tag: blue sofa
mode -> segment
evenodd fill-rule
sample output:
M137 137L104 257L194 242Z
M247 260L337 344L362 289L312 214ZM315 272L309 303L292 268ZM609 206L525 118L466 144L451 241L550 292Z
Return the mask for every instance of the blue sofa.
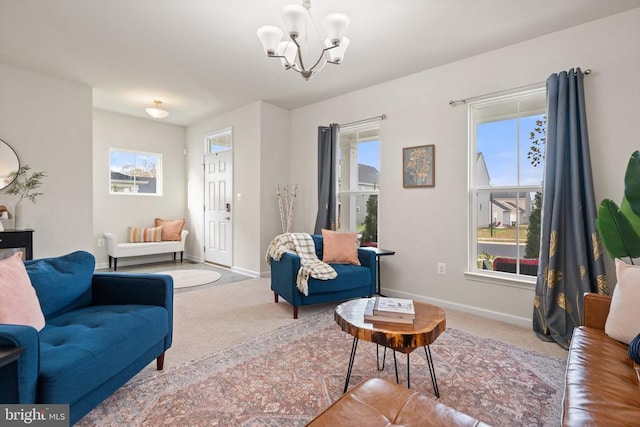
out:
M0 324L0 347L20 347L24 349L18 361L0 368L0 402L28 404L70 404L70 423L76 422L156 358L158 370L162 369L164 353L172 344L173 282L170 276L147 274L94 273L95 259L90 253L80 251L59 257L25 261L26 268L37 295L47 324L40 332L29 326Z
M298 307L308 305L345 300L355 298L373 296L376 292L376 260L374 251L363 249L358 249L358 256L361 266L349 264L338 264L330 263L337 273L337 278L329 280L319 280L310 277L308 281L308 297L298 290L296 282L297 274L300 267L300 257L292 253L285 253L279 261L270 258L271 272L271 288L274 293L274 299L277 304L280 296L293 306L293 318L298 319ZM317 256L321 261L323 257L323 240L322 235L312 235Z

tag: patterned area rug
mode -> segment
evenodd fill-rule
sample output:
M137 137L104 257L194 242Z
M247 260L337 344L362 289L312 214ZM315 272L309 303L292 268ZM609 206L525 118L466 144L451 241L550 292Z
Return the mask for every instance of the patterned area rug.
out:
M342 394L352 339L335 324L331 309L207 357L148 376L137 376L81 420L77 426L302 426ZM495 426L550 426L559 424L565 361L553 358L494 340L477 337L454 329L447 329L431 347L442 403ZM395 382L392 353L388 351L385 371L376 370L376 345L360 340L350 383L351 387L367 377L380 376ZM419 349L410 355L411 388L435 399L424 351ZM398 353L398 367L401 384L406 384L406 356ZM209 339L215 339L214 331Z

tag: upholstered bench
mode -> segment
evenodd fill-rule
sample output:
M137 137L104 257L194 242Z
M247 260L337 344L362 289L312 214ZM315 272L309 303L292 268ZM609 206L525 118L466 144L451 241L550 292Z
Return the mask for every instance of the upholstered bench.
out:
M399 385L380 378L371 378L362 382L346 393L306 425L310 427L359 426L375 427L380 426L403 426L407 427L422 426L487 426L484 423L432 399Z
M103 233L106 240L109 259L109 267L110 269L113 261L114 271L117 271L117 260L121 257L128 257L168 253L172 253L176 261L176 253L180 252L180 260L182 263L186 238L188 234L188 230L181 230L181 239L176 241L142 242L133 243L125 242L118 242L117 236L112 233Z

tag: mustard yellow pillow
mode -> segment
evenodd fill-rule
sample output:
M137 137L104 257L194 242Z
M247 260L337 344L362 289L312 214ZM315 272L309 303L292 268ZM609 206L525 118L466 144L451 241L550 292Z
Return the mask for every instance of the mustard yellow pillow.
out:
M181 241L181 233L184 226L186 222L186 219L164 220L159 218L155 218L155 226L157 227L162 226L162 241Z
M344 263L348 264L361 265L361 264L358 258L358 240L357 233L353 232L339 232L323 229L322 228L323 244L323 257L322 261L326 263Z
M32 326L39 331L45 326L45 320L36 292L32 285L22 259L22 252L17 252L9 258L0 261L0 323L8 324Z

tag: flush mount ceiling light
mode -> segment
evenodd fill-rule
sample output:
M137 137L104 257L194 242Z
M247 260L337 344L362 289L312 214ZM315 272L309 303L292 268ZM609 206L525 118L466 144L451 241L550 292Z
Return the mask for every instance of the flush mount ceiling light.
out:
M310 21L320 41L321 40L320 34L310 13L310 0L303 0L303 5L287 5L283 10L283 19L289 39L282 42L283 30L274 26L264 26L257 29L257 34L267 55L273 58L280 58L283 66L287 70L291 69L299 73L307 80L321 70L327 63L340 64L350 41L343 35L351 20L345 15L340 13L333 13L327 16L323 21L327 36L324 45L320 42L321 53L315 62L310 68L305 67L302 51L308 52L307 21Z
M146 108L145 111L152 117L156 119L161 119L166 118L169 114L169 112L161 108L160 107L162 103L162 102L158 100L154 100L153 103L154 101L155 106Z

